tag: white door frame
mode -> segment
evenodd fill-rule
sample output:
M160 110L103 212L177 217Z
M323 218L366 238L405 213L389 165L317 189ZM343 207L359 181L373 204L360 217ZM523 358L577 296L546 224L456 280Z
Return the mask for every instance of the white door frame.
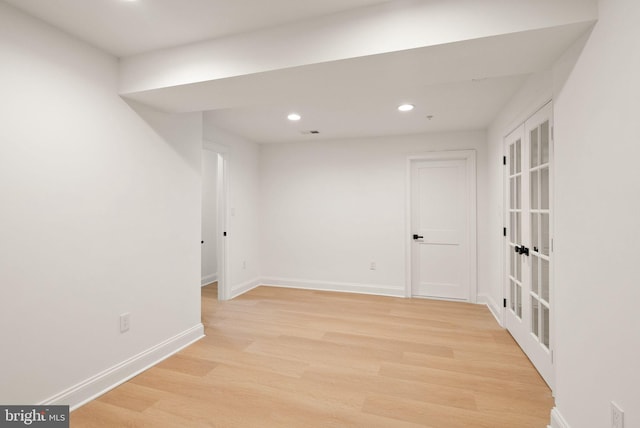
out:
M412 298L412 250L413 246L411 217L412 207L412 191L411 169L414 162L434 160L465 160L467 171L467 192L469 212L468 220L469 264L469 302L477 303L477 234L476 163L476 150L453 150L448 151L427 152L408 156L406 167L406 177L405 196L406 200L405 231L405 261L406 268L405 297Z

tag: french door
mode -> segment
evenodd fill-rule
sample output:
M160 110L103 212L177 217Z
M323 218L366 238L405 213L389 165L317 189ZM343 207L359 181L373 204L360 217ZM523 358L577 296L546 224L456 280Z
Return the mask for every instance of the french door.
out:
M506 278L506 294L507 306L505 318L507 328L551 388L554 384L552 312L552 274L552 164L553 143L552 134L552 107L550 102L505 138L506 161L506 221L507 225L506 254L507 267Z

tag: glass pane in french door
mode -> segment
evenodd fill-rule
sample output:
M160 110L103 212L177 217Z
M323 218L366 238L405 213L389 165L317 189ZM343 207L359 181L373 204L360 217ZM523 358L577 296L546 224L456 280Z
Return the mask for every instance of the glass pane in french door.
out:
M529 131L530 154L529 171L529 198L531 249L530 253L531 259L530 295L531 325L530 331L544 347L549 348L549 319L550 305L549 282L549 255L550 245L549 222L550 211L549 206L549 135L550 129L548 120Z
M522 210L523 203L522 199L523 191L522 187L523 183L523 165L526 171L526 164L522 163L523 144L521 139L518 139L509 146L509 199L508 208L509 212L508 217L509 221L508 228L509 245L510 249L509 266L509 308L518 318L522 318L523 308L523 257L515 249L521 245L523 217Z

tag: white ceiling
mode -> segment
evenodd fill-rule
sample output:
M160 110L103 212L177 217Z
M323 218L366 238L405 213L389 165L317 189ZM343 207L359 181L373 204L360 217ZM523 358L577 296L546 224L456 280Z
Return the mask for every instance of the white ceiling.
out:
M581 23L429 47L240 76L137 93L126 97L166 111L206 111L207 122L253 141L267 143L479 129L487 128L506 103L521 86L530 73L547 69L573 41L588 29L589 24ZM416 110L401 114L395 108L404 102L415 103ZM293 110L304 116L301 121L292 123L285 118ZM301 135L301 131L318 130L318 135Z
M266 106L244 107L212 111L205 113L205 120L221 128L236 133L250 140L262 143L276 143L333 139L372 137L419 133L485 129L499 111L523 83L526 76L519 75L501 78L417 87L397 91L393 94L382 87L380 92L373 90L369 95L353 98L348 94L336 95L333 101L324 100L311 102L305 101L275 104ZM415 110L405 113L398 112L396 107L405 101L415 105ZM299 122L289 122L285 116L294 111L303 115ZM307 135L309 130L318 130L319 134Z
M296 0L83 0L4 0L5 2L54 25L116 56L121 57L164 48L261 29L361 7L388 2L390 0L324 0L318 1Z
M176 112L205 111L205 121L255 142L268 143L362 137L476 129L485 129L524 82L529 74L547 69L572 43L589 29L593 22L583 21L525 31L515 31L495 36L387 53L248 74L127 94L128 98L162 110ZM3 0L113 54L123 56L266 28L349 10L386 2L382 0L138 0L133 2L122 0ZM414 112L400 114L396 106L405 102L416 104ZM304 116L300 122L289 122L285 116L294 110ZM431 0L395 0L392 6L401 8L411 3ZM319 130L319 135L302 135L309 130Z

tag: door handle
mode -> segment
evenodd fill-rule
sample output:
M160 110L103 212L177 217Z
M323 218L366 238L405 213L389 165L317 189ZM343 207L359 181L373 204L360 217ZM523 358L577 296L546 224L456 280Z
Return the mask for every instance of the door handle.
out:
M529 256L529 248L528 248L523 245L519 245L521 246L516 245L514 248L515 252L519 254Z
M422 239L425 237L421 236L417 235L418 234L413 234L413 239L415 240Z
M517 245L514 248L515 252L519 254L523 254L521 252L521 247Z

